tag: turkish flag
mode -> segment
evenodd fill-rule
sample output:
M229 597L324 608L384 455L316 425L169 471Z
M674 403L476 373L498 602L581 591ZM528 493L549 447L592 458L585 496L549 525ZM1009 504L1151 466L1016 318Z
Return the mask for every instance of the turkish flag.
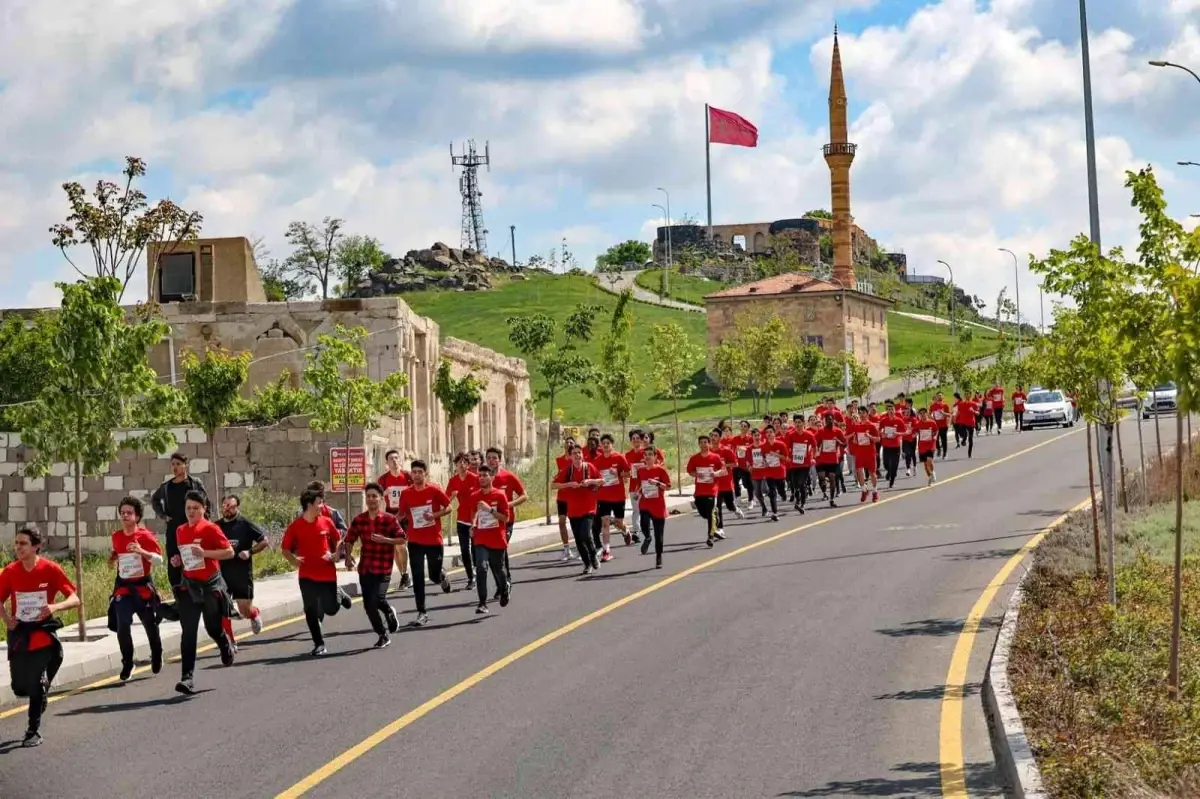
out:
M709 107L709 142L748 147L757 147L758 133L756 126L736 113Z

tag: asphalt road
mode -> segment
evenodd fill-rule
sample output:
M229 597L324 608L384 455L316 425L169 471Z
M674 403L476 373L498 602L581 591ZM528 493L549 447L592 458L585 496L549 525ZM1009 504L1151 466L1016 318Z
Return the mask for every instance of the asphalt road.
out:
M638 797L939 796L939 707L951 652L964 617L1001 565L1040 528L1087 496L1083 427L982 438L971 462L953 448L932 490L920 479L903 480L876 505L858 506L856 493L843 508L728 524L729 540L709 551L696 517L677 517L668 522L666 569L623 545L596 578L580 579L578 565L563 566L554 552L514 559L516 585L511 606L477 618L472 593L431 594L429 628L401 630L390 649L372 652L373 635L359 605L326 623L330 656L314 661L302 620L243 641L237 664L225 670L210 651L200 660L197 697L175 696L178 665L54 702L44 723L45 744L38 750L18 749L24 716L0 720L0 797L152 796L259 797L283 793L367 738L371 741L305 786L311 796ZM994 634L987 634L972 659L965 731L966 775L973 795L996 795L977 687ZM392 598L405 624L414 614L408 593ZM993 631L1000 611L995 607L984 628Z

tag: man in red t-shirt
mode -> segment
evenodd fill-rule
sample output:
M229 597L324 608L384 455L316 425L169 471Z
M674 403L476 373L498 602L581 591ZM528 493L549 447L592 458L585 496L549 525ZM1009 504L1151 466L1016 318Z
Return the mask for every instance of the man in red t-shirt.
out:
M938 431L938 424L930 418L926 408L921 408L918 413L918 419L913 426L915 434L918 457L924 468L928 481L927 485L932 485L936 479L934 468L934 460L936 453L936 446Z
M717 481L725 472L724 462L720 455L712 451L710 436L702 435L697 438L699 451L689 458L686 469L694 481L693 498L698 513L706 521L707 533L706 542L709 547L713 547L716 539L716 518L714 512L717 495Z
M901 459L904 436L907 432L907 425L902 416L897 413L894 401L888 400L885 406L885 413L881 416L878 424L884 472L889 488L893 488L899 470Z
M974 436L978 429L979 413L980 409L978 403L969 395L965 398L956 393L955 397L957 401L954 408L954 422L959 446L965 444L968 449L968 458L972 457Z
M336 615L340 607L349 608L352 602L343 594L337 582L336 559L341 537L331 520L322 514L320 495L309 488L300 495L301 515L287 527L281 543L281 551L286 560L298 570L298 580L305 618L314 646L311 654L316 658L326 654L322 625L323 617Z
M734 512L739 519L745 518L742 510L736 506L734 494L734 479L733 472L737 465L737 456L726 440L722 441L720 428L716 428L710 435L710 447L723 459L725 475L717 479L717 496L715 507L717 529L716 534L718 538L725 539L723 509Z
M778 498L786 499L786 485L787 469L790 461L788 445L778 437L774 428L768 427L761 445L756 447L756 452L761 453L761 464L756 479L756 493L759 499L761 513L765 516L767 512L767 498L770 502L770 521L778 521Z
M838 475L840 471L841 450L848 443L842 432L835 427L835 417L828 412L824 416L824 426L814 433L817 449L815 463L822 490L829 498L829 504L831 508L837 507L836 500L838 489Z
M223 620L229 616L231 601L220 571L219 561L233 559L235 550L219 527L205 518L208 497L200 491L188 491L185 500L185 522L176 529L177 554L171 556L172 565L182 570L182 582L177 604L181 628L181 680L174 686L177 692L186 695L194 694L194 672L199 623L203 620L206 633L218 645L223 665L230 666L234 663L234 648L223 627Z
M929 414L938 426L937 446L935 452L944 460L948 453L948 433L950 422L951 410L944 400L944 395L938 391L934 396L933 401L929 407Z
M375 482L383 488L386 512L398 515L402 493L412 484L411 476L402 469L400 451L391 448L385 455L388 470L380 476ZM403 544L395 548L395 564L401 575L399 587L402 590L410 586L409 561L407 546ZM405 529L405 522L401 519L401 529Z
M731 440L731 445L738 462L734 472L734 485L735 501L740 498L742 487L746 489L746 500L745 505L747 509L751 507L754 499L753 490L753 481L750 470L749 457L749 449L752 443L751 424L743 419L740 423L740 434L733 436Z
M491 471L493 488L504 492L509 506L508 519L505 526L505 533L508 540L512 538L515 523L516 509L529 500L526 489L518 475L502 467L503 454L499 448L493 446L486 449L485 453L486 463ZM511 592L512 573L509 561L507 542L503 552L506 576L509 581L507 588ZM501 599L502 592L499 586L493 598L497 600Z
M643 459L643 451L645 444L642 430L636 428L628 432L630 448L624 455L629 467L629 477L627 487L629 503L631 541L640 541L639 484L638 471Z
M597 469L585 460L584 450L578 443L572 443L570 451L570 461L560 468L551 485L563 497L564 507L576 544L577 551L584 565L583 575L589 575L600 567L599 555L592 534L592 519L596 510L596 492L601 482ZM655 449L650 445L649 450Z
M457 499L456 526L460 550L460 557L467 579L466 590L473 590L475 586L474 561L472 549L470 516L465 504L466 500L478 490L478 475L470 466L470 459L468 454L461 452L455 457L455 472L448 481L445 490L447 496L453 500ZM565 522L565 509L561 497L558 502L559 510L560 531ZM569 548L564 545L566 556L564 560L570 560Z
M413 590L417 613L413 626L421 627L429 623L425 602L425 573L427 564L430 581L440 585L444 593L450 593L452 586L448 575L443 567L444 555L444 542L442 534L442 519L452 511L450 499L439 486L427 482L427 468L424 461L414 460L410 465L412 484L401 496L398 516L407 521L407 534Z
M133 673L135 651L132 636L132 626L135 616L142 622L151 651L152 673L159 674L163 663L163 652L157 615L159 597L152 578L153 566L164 562L160 545L152 532L141 525L145 507L139 498L128 496L119 501L118 512L122 527L112 534L109 563L116 567L117 575L110 601L117 628L116 633L122 657L121 682L127 681Z
M655 448L651 447L646 450L639 474L642 482L642 495L639 507L642 518L642 528L646 538L641 547L642 554L648 553L652 538L656 554L656 568L662 568L662 563L665 529L667 514L665 496L671 485L670 475L660 462L659 452Z
M625 527L626 497L625 482L630 474L630 467L626 458L614 449L614 440L611 434L605 433L600 438L600 450L591 462L596 468L602 481L597 493L597 513L593 520L593 540L601 550L601 562L609 562L612 558L610 546L611 525L615 525L622 533L627 546L632 543L632 537Z
M1018 384L1015 390L1011 395L1013 407L1014 423L1018 433L1022 432L1023 418L1027 395L1024 390L1023 385Z
M22 744L25 748L41 745L40 725L50 687L63 661L63 649L54 631L42 628L57 613L80 606L77 590L58 563L41 557L39 553L43 540L41 532L35 526L27 525L16 533L14 545L16 559L0 570L0 619L8 629L8 656L13 692L17 697L28 697L28 726ZM64 596L62 602L53 602L58 595Z
M788 451L788 476L794 509L802 515L807 502L809 487L809 473L814 461L816 441L811 431L805 427L805 420L802 413L793 414L793 425L783 438Z
M468 508L472 513L472 530L479 604L476 609L477 614L487 614L487 575L490 570L500 587L499 604L505 608L510 602L511 579L507 573L507 564L505 560L509 538L506 528L513 515L506 492L494 486L493 466L481 465L478 472L479 489L467 502Z
M857 480L862 485L860 503L866 502L868 495L868 481L873 492L873 502L878 502L877 460L876 447L880 440L879 428L869 418L870 414L868 408L859 408L859 418L848 423L849 450L853 454Z
M997 436L1001 433L1005 404L1005 392L1002 386L997 383L989 392L988 398L992 409L992 415L994 420Z

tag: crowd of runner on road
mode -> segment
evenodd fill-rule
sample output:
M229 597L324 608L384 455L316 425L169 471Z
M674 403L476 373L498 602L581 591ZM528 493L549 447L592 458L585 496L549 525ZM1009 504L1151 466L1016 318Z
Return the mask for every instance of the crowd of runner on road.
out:
M348 523L324 502L324 484L314 481L299 496L300 511L281 536L280 552L295 567L314 658L327 654L322 620L353 606L337 580L337 561L357 570L364 609L379 649L387 647L400 622L388 598L394 569L400 573L399 589L412 589L418 627L430 623L425 596L429 583L449 594L454 588L444 563L443 518L456 509L458 546L468 589L477 591L476 615L489 614L489 599L507 608L513 588L508 552L517 508L529 499L520 477L503 467L500 449L456 454L453 474L444 487L429 481L426 462L414 459L405 470L398 450L386 453L388 470L364 489L365 510ZM1002 432L1007 400L1011 400L1016 430L1020 431L1027 396L1020 385L1009 396L998 384L984 393L946 400L940 392L926 408L903 395L879 405L850 402L842 409L829 397L808 414L768 414L760 425L724 420L709 435L701 435L685 469L693 484L692 504L705 527L705 545L726 539L726 513L742 519L755 511L775 522L788 508L803 515L817 499L835 509L852 482L861 503L878 501L881 481L893 488L903 466L905 479L922 471L929 486L936 481L935 461L948 457L950 438L972 458L976 435ZM232 619L249 619L254 635L262 631L261 615L254 605L253 557L270 545L265 531L241 514L237 495L222 497L219 517L211 521L212 501L201 481L188 473L188 457L178 453L171 458L172 474L150 497L155 514L166 520L166 550L142 523L145 507L136 496L119 501L120 529L112 533L110 563L116 569L107 625L117 634L122 659L121 682L130 679L135 668L132 629L135 617L146 632L154 675L164 667L159 621L174 620L181 624L179 694L193 695L200 622L228 667L238 654ZM639 543L642 556L654 548L656 568L662 568L671 476L651 432L631 430L627 451L619 453L613 436L593 427L582 443L567 437L553 480L564 564L578 559L588 576L612 559L611 536L615 527L627 546ZM8 654L13 692L28 699L27 748L41 744L41 724L52 682L63 661L59 613L80 606L77 589L56 561L39 556L44 537L36 526L26 525L15 535L15 560L0 571L0 615L8 630ZM152 567L165 562L173 601L164 601L152 581ZM496 588L489 598L489 572Z

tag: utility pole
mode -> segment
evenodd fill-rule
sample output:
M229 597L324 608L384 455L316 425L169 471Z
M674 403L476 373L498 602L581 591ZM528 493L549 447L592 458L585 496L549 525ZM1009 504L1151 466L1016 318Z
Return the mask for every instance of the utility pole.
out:
M999 250L1007 253L1013 258L1014 266L1014 282L1016 305L1016 319L1018 343L1017 350L1017 357L1020 361L1022 348L1022 336L1020 306L1019 291L1019 269L1017 256L1010 250L1006 248L999 248Z
M515 245L515 225L510 225L510 237L512 253L512 264L515 269L517 263Z
M952 337L955 333L955 301L954 278L952 269L948 263L943 260L937 260L939 264L946 266L950 275L949 309L950 317L950 331Z

